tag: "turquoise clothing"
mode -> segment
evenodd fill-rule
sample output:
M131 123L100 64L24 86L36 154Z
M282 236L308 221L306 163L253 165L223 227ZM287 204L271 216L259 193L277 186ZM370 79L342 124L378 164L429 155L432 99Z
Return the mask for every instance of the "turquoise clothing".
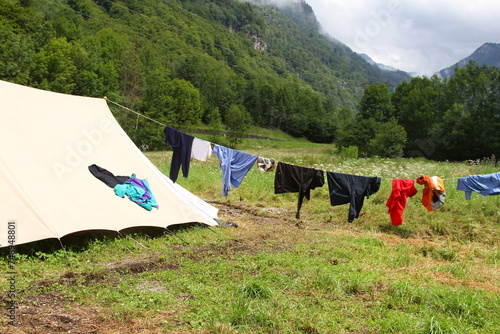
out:
M159 208L155 198L150 189L149 183L145 180L142 180L135 177L135 174L132 174L132 177L125 181L125 183L116 185L114 189L116 195L123 198L125 195L131 200L147 210L151 211L153 207Z

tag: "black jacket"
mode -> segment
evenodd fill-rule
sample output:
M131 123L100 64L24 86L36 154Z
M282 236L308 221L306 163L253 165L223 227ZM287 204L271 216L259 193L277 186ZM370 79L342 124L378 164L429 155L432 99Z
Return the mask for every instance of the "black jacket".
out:
M298 205L296 214L296 218L300 218L300 211L304 196L309 200L310 198L310 190L324 185L324 178L323 171L310 168L301 167L280 162L278 162L275 177L275 194L298 192Z
M377 192L380 188L381 180L379 177L369 177L345 174L331 172L327 172L327 178L329 189L329 193L331 205L334 206L350 203L348 218L348 222L352 222L356 218L358 218L364 202L364 197L369 198L369 196Z

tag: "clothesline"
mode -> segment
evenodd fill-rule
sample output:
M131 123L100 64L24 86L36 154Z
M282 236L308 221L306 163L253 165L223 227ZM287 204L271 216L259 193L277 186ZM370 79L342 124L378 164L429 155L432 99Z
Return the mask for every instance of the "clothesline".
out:
M136 114L137 115L151 121L156 123L164 127L168 126L156 120L142 114L129 108L111 100L110 100L106 97L104 97L105 100L110 102L126 110Z
M381 181L390 178L371 177L333 172L312 168L298 166L279 161L277 165L274 185L276 194L295 192L299 194L296 218L300 218L300 211L304 197L310 199L310 190L324 185L324 172L327 177L331 205L335 206L350 203L348 221L351 222L358 217L364 200L379 190ZM227 196L232 186L238 188L248 171L257 163L257 167L262 170L258 160L267 160L271 161L270 169L266 167L264 171L274 171L275 160L259 157L255 155L235 150L203 140L182 132L112 101L109 101L123 108L158 124L164 126L165 143L173 148L173 152L170 173L170 179L175 183L181 166L184 178L188 176L191 157L204 161L210 154L215 154L219 160L223 179L223 196ZM400 225L403 220L402 215L406 202L406 197L411 197L418 192L413 184L417 183L424 186L422 198L422 203L428 211L433 211L441 207L446 197L443 180L458 180L457 189L465 191L466 199L470 199L471 191L477 192L484 196L500 194L500 172L489 175L475 175L461 178L443 179L437 176L422 175L415 180L395 178L390 179L392 183L392 189L390 197L386 204L389 208L393 225Z
M104 97L105 100L110 102L122 108L135 114L140 117L142 117L157 124L162 126L163 127L167 127L167 125L160 122L154 119L144 115L139 112L133 110L116 102L111 100L106 97ZM399 177L381 177L381 180L385 181L386 180L392 181L394 179L399 179ZM443 179L444 181L457 180L460 178L458 177L454 178L449 178ZM216 143L209 142L213 145Z
M381 181L389 180L387 181L392 181L394 179L402 179L399 177L379 177L383 180ZM457 177L453 178L442 178L443 181L457 180L461 178L460 177Z

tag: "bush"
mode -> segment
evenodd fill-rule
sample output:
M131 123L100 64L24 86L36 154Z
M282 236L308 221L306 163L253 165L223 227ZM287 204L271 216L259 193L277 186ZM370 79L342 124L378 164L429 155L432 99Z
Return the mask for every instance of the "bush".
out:
M343 159L358 159L358 147L356 146L350 146L346 147L342 147L340 151L340 157Z
M398 125L396 119L393 119L388 122L381 125L376 133L374 138L370 140L368 147L369 155L374 156L379 156L385 158L399 158L403 156L407 140L406 130L400 125Z
M241 105L232 105L229 109L226 118L226 124L228 131L227 135L229 143L229 147L235 149L236 145L242 142L242 140L246 135L251 125L251 118L250 114L246 111L245 107Z

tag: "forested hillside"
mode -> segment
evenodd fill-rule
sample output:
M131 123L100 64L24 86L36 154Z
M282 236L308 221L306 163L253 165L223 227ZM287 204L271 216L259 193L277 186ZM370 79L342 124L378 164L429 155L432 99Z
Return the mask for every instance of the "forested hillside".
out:
M434 159L466 160L500 155L500 96L500 73L498 67L477 66L474 62L462 68L451 78L394 78L390 81L386 73L371 65L333 37L323 35L311 7L303 0L276 7L263 0L255 0L251 3L230 0L0 0L0 79L25 85L69 94L108 98L158 121L188 132L202 125L211 129L243 133L250 124L283 130L291 135L317 142L334 143L349 156L422 156ZM150 150L165 149L163 135L156 124L122 110L113 110L125 130L140 148Z
M367 64L347 47L319 34L314 12L305 2L299 2L287 9L288 16L275 7L228 0L209 1L203 0L174 1L146 0L0 0L0 79L39 88L70 94L100 97L104 96L170 125L186 129L200 122L226 122L228 115L248 114L255 125L280 128L295 136L304 136L315 141L331 142L335 135L338 112L343 105L355 110L362 94L361 83L385 82L381 73ZM163 149L163 140L146 124L126 128L138 145ZM127 115L123 114L120 121L127 123Z

